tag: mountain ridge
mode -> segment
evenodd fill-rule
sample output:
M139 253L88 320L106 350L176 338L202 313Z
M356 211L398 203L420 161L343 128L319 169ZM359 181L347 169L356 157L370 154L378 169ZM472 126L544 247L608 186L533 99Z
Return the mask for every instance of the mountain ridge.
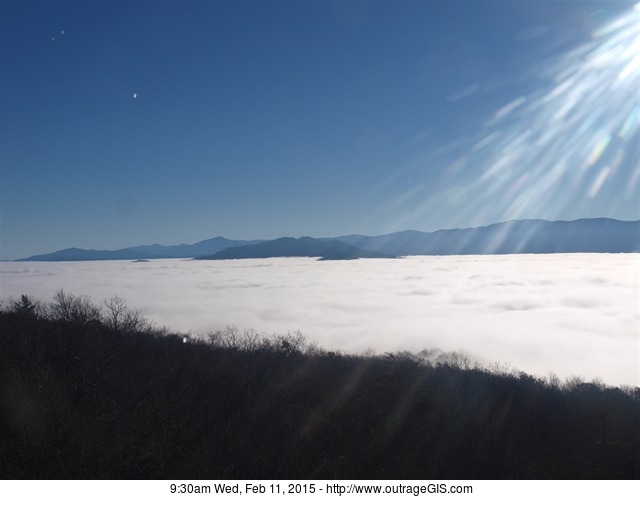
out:
M365 251L369 251L378 255L361 257L393 257L415 255L511 254L529 253L596 252L640 252L640 220L626 221L601 217L584 219L551 221L540 219L510 220L477 227L442 229L430 232L407 230L372 236L354 234L335 237L300 237L304 239L323 241L335 240ZM226 249L267 243L275 240L234 240L219 236L191 244L165 245L156 244L142 245L113 250L101 250L70 248L50 253L31 256L15 261L80 261L179 258L200 258L211 257Z
M552 221L537 219L511 220L474 228L464 228L444 229L431 232L421 232L412 230L369 237L361 235L351 235L335 238L367 249L390 253L397 256L420 255L506 254L536 253L609 252L640 252L640 221L623 221L607 218L594 218L569 221Z
M282 257L318 257L320 261L333 260L348 260L362 258L396 258L394 256L360 248L355 246L335 239L325 240L309 237L294 238L290 237L282 237L277 239L258 244L232 247L222 250L213 255L196 258L202 260L215 260Z
M229 247L259 243L266 240L233 240L220 236L189 244L165 245L153 244L134 246L121 249L107 250L79 249L75 247L49 253L42 254L16 260L17 261L84 261L107 260L150 259L177 258L195 258L208 255Z

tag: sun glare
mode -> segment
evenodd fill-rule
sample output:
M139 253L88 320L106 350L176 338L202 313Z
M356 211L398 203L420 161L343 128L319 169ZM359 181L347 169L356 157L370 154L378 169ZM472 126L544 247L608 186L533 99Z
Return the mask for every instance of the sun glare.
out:
M563 216L565 204L573 206L596 200L605 208L621 198L612 194L608 185L613 179L626 190L624 201L633 198L639 179L638 148L640 136L640 2L620 16L596 27L588 34L589 38L579 46L532 66L530 79L539 85L525 95L516 96L499 107L478 132L475 140L466 143L467 150L463 155L457 154L449 161L437 163L447 169L441 184L443 193L462 187L468 199L464 204L451 205L457 209L450 219L451 226L468 225L470 217L476 220L476 225L485 223L485 219L504 219L528 217L556 218ZM413 210L410 221L428 217L441 206L437 199L429 199Z

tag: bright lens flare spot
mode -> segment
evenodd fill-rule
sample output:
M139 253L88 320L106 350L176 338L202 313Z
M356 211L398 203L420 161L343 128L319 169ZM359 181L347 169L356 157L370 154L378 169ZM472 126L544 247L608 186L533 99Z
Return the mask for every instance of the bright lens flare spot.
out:
M640 166L635 169L635 170L629 179L625 195L628 200L634 193L637 198L637 186L640 181Z
M601 171L597 177L594 181L588 193L589 197L593 198L597 195L601 188L604 183L608 177L611 171L610 167L604 167Z
M497 119L501 119L505 117L524 103L526 102L526 97L519 97L501 108L496 112L495 117Z
M640 106L636 106L632 113L628 116L618 134L621 138L625 138L637 127L640 120Z
M609 134L605 134L597 141L596 145L593 149L587 160L587 162L590 166L594 166L598 161L601 157L609 145L611 141L611 137Z

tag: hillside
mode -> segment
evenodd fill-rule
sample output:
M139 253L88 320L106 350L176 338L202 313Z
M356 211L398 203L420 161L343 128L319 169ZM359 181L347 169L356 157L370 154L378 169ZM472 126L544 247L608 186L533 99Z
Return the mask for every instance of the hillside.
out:
M337 240L321 240L308 237L295 238L285 237L270 241L248 246L228 248L209 256L198 258L199 259L219 260L253 258L292 257L317 257L321 260L348 260L362 258L392 258L394 257L379 252L360 248Z
M563 383L555 379L539 379L518 371L490 371L455 357L436 361L406 353L390 353L380 356L356 356L324 351L307 343L301 334L270 336L232 330L213 333L206 339L185 343L183 335L149 327L145 320L115 300L107 310L96 307L86 298L59 293L52 304L36 304L26 296L0 311L0 473L5 479L440 479L640 479L640 388L619 389L573 379Z

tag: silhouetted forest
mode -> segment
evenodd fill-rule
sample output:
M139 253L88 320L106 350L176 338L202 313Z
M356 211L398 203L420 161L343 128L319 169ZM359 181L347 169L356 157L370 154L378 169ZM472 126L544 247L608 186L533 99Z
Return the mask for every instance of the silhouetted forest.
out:
M270 336L231 328L196 340L152 326L116 296L97 306L86 297L58 292L52 303L46 305L26 296L4 304L0 313L0 475L6 479L544 479L640 478L640 388L614 388L573 379L564 382L551 378L541 379L519 372L476 367L463 357L437 359L397 353L359 356L324 351L307 343L300 333Z

